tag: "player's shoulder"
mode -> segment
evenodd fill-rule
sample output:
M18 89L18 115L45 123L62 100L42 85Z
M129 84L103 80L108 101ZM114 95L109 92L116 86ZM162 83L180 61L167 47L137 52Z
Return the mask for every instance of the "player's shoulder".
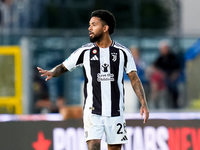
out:
M125 52L130 52L130 50L125 46L115 41L114 41L112 45L113 45L113 47L117 48Z
M91 48L95 46L95 44L93 43L88 43L84 45L83 44L81 48Z
M79 54L85 51L89 50L95 46L93 43L88 43L84 45L83 45L72 53L75 54L77 54L75 53Z

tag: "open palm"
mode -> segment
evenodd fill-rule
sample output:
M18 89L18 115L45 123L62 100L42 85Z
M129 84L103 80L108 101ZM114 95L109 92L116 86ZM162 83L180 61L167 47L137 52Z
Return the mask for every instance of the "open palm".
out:
M45 70L41 69L43 68L38 67L37 68L39 72L40 74L41 72L41 76L47 76L45 80L46 81L50 80L53 76L53 73L49 71Z

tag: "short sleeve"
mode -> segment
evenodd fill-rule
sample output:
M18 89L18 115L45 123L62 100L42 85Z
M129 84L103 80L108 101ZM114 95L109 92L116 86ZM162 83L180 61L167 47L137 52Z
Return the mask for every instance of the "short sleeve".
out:
M137 71L137 69L132 55L130 51L128 50L126 50L125 53L126 57L125 55L126 59L125 61L126 61L125 65L124 69L125 67L125 70L126 74L130 73L132 71Z
M83 48L80 48L78 49L69 56L63 63L64 66L70 71L71 71L77 67L79 67L83 66L83 62L84 50Z

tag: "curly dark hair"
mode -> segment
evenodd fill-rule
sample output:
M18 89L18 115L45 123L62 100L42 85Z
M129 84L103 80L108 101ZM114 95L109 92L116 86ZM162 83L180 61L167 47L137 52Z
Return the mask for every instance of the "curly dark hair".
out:
M116 21L114 15L110 12L106 10L102 10L102 9L100 10L96 10L91 13L91 17L97 17L99 18L106 23L109 27L109 34L111 35L114 31L116 25Z

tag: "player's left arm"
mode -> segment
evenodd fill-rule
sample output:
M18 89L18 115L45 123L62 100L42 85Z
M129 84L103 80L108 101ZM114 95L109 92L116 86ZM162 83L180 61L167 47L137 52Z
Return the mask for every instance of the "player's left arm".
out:
M129 78L131 82L131 84L141 104L140 113L141 113L141 117L143 117L143 113L145 114L144 121L145 124L149 117L149 111L146 99L145 93L141 82L138 76L136 71L130 71L132 72L128 73Z

